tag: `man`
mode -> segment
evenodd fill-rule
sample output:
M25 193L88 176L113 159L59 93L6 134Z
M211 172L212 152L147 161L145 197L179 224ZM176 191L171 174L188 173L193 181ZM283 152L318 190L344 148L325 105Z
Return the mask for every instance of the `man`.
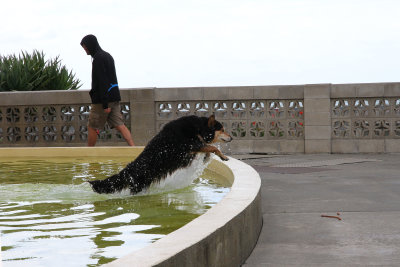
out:
M121 133L123 137L130 146L135 146L129 130L124 124L120 108L119 102L121 99L117 80L115 67L113 57L99 46L97 39L94 35L87 35L82 40L80 44L86 52L89 55L93 58L92 65L92 87L89 93L91 98L92 105L89 117L88 130L88 146L94 146L96 143L99 130L103 128L106 122L113 128L117 129Z

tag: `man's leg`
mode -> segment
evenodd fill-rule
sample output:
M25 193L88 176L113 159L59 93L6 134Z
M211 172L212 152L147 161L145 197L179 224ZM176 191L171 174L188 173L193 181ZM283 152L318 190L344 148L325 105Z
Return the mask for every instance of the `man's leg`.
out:
M129 146L133 146L135 145L130 132L128 128L123 124L121 125L115 126L115 127L122 135L124 139L125 139Z
M104 126L106 122L107 118L107 113L105 113L102 104L91 104L91 108L87 127L88 127L88 146L95 146L97 141L98 135L98 129L102 129Z
M92 128L93 127L88 126L88 146L95 146L97 139L97 133L96 129Z

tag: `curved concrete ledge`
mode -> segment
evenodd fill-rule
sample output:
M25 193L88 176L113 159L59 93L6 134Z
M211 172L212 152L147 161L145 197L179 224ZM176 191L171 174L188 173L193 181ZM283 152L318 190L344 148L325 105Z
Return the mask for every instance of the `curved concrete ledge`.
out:
M250 166L231 157L230 160L223 163L217 160L211 162L207 169L224 177L229 183L233 183L230 192L217 204L204 214L184 226L142 249L129 254L106 265L108 266L238 266L245 262L256 244L262 225L261 200L261 182L259 174ZM28 156L51 157L76 157L93 156L136 157L144 148L118 147L96 147L92 148L82 147L72 148L0 148L0 157L24 157Z
M106 265L107 266L194 266L238 266L245 262L255 246L262 226L261 199L260 191L261 181L257 172L246 164L230 157L230 160L224 163L214 160L209 167L220 174L229 176L233 181L232 189L220 202L205 213L184 226L161 239L142 249L129 254Z

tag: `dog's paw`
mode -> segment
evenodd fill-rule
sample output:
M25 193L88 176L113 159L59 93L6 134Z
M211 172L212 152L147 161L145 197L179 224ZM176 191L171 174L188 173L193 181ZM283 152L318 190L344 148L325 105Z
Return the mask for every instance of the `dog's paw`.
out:
M228 157L224 156L222 157L221 155L220 159L223 161L227 161L230 159Z

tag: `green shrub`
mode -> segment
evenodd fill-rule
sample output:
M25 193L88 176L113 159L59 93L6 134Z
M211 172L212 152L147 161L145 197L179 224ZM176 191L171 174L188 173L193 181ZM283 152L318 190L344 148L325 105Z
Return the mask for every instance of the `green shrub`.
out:
M80 80L75 78L75 74L67 70L65 66L61 65L61 61L58 56L46 62L44 53L36 50L31 54L22 51L18 58L16 55L2 56L0 54L0 91L29 91L52 90L75 90L81 87Z

